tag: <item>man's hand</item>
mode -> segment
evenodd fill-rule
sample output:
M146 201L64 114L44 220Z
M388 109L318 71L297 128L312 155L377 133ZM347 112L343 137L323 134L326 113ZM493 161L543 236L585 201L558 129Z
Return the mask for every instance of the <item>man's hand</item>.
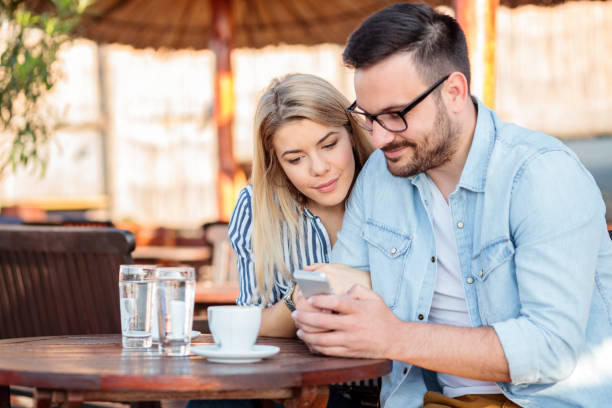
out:
M314 296L307 300L301 299L292 315L298 329L297 334L309 347L313 351L328 355L367 358L382 358L409 363L434 371L480 380L502 382L510 381L509 368L500 342L493 327L461 327L427 323L407 322L398 319L379 296L371 290L361 286L356 285L344 295L322 295Z
M384 302L381 297L366 287L355 285L344 295L322 295L314 296L307 300L303 299L297 304L297 309L292 315L298 329L297 335L313 350L328 355L369 358L388 358L393 342L397 340L394 335L394 326L402 323L391 311Z

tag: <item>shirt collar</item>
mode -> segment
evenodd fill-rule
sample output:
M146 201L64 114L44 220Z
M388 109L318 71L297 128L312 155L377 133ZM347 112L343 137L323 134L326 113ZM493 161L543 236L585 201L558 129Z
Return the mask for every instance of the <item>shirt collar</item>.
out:
M489 109L479 100L476 97L472 96L473 101L477 104L477 120L471 147L459 181L458 186L470 190L477 192L484 192L489 163L495 140L495 129L494 116L493 112Z
M319 218L313 214L305 205L303 208L303 212L305 216L309 218L314 219Z

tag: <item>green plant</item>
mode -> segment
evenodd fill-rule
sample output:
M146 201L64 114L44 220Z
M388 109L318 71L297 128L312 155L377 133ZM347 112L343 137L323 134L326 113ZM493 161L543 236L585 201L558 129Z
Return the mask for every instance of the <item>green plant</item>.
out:
M44 97L54 86L58 77L58 73L54 66L61 46L72 39L72 35L88 2L84 0L49 0L48 5L49 12L37 13L29 9L25 0L0 0L0 86L0 137L2 141L0 145L0 175L10 166L15 170L21 165L25 167L30 163L44 171L46 159L42 148L54 127L54 120L44 103Z

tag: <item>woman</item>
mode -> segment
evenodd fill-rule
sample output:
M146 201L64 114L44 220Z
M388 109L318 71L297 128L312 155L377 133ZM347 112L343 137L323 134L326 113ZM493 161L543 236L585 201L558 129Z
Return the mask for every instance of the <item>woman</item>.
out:
M263 305L260 336L294 337L296 329L290 315L296 294L292 280L292 272L310 264L329 262L329 254L334 243L344 215L345 203L357 174L372 150L369 138L346 111L350 103L339 91L326 81L313 75L294 74L272 82L260 99L256 109L252 185L242 190L230 221L229 236L232 246L238 255L240 287L239 305ZM329 276L335 293L342 293L355 283L369 284L369 275L365 272L358 276L353 271L343 276Z
M290 312L296 296L300 296L292 281L292 272L312 264L327 262L344 214L344 205L357 174L372 150L369 138L346 111L350 103L339 91L326 81L313 75L293 74L272 82L259 100L255 117L254 151L252 184L241 191L229 224L229 239L238 256L240 287L239 305L264 305L259 335L275 337L295 337L296 331ZM259 406L256 401L244 400L191 401L187 408L254 408ZM352 270L343 276L328 276L335 292L342 293L355 283L371 286L366 272L358 276ZM350 407L359 405L359 400L341 385L330 390L329 407Z

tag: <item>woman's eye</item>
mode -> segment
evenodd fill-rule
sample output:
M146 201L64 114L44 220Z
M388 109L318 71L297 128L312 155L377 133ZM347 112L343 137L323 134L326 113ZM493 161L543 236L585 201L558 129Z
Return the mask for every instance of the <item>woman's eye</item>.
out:
M297 157L295 158L287 160L290 162L288 163L294 164L298 163L301 159L301 157Z
M333 142L323 146L323 148L328 149L333 148L337 143L337 141L335 141Z

